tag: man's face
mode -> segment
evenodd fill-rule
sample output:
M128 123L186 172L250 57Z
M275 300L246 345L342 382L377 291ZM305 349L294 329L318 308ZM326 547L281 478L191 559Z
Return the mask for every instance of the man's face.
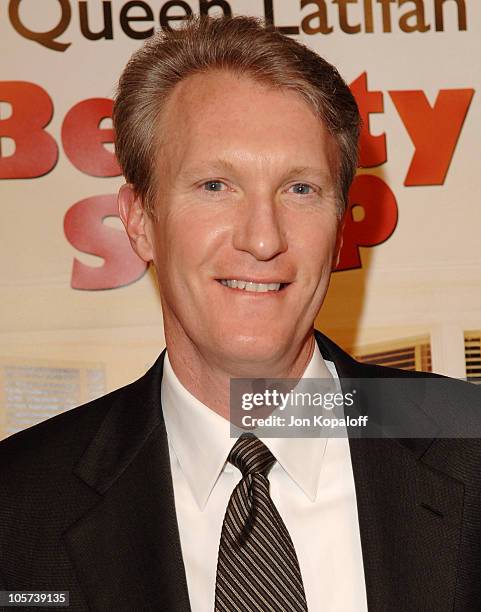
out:
M149 221L148 229L161 293L166 335L192 343L204 357L233 371L261 373L255 368L280 359L285 355L299 350L313 324L327 289L338 237L335 179L336 146L312 110L297 94L264 87L250 79L213 71L192 76L177 85L161 118L161 146L158 164L157 219Z

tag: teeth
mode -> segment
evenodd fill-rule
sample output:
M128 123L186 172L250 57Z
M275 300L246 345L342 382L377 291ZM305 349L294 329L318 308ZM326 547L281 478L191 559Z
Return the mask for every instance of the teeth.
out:
M232 288L242 289L243 290L253 292L260 292L277 291L280 289L281 283L254 283L249 281L235 280L236 279L230 280L221 280L220 282L225 286Z

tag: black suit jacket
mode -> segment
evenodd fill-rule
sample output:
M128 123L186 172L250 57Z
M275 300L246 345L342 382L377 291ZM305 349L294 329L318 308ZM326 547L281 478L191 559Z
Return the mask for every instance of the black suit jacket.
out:
M8 438L0 444L0 588L10 590L70 590L70 610L187 612L190 608L175 511L167 442L160 397L164 352L150 370L137 381L95 401L66 412ZM421 439L349 439L356 491L368 605L371 612L468 612L481 610L481 440L425 437ZM359 364L318 331L315 336L324 358L334 361L340 377L397 377L402 384L408 374L397 370ZM472 419L478 398L474 386L453 380L444 396L427 405L432 412L427 423L441 406L455 407L460 419ZM403 410L419 410L411 390L405 398L398 388L392 399ZM369 402L374 414L383 408L376 401Z

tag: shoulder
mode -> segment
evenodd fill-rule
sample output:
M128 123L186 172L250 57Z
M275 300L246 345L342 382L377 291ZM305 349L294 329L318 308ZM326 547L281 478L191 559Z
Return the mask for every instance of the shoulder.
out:
M374 415L382 422L400 423L408 437L419 438L425 435L430 438L440 437L444 439L466 440L466 447L475 445L474 438L481 438L481 386L461 380L451 378L428 372L415 372L377 365L367 364L357 361L327 337L315 330L316 339L324 358L333 361L341 379L357 381L362 391L363 409Z
M405 446L414 448L425 447L423 461L466 483L475 484L481 491L481 481L479 467L481 460L481 386L468 382L431 373L404 371L398 369L360 364L364 377L368 380L369 396L382 400L377 403L383 418L390 422L394 422L400 431L407 431L406 438L401 441ZM423 438L431 440L426 447L418 442Z
M97 399L59 414L13 435L0 442L0 479L5 470L20 470L26 465L43 464L47 467L78 459L95 436L108 416L116 423L125 423L126 428L142 414L150 410L149 404L160 402L160 391L163 368L164 350L149 370L137 380Z
M429 372L408 371L395 368L356 362L359 369L359 377L374 380L378 380L381 385L384 380L392 381L392 386L405 392L408 397L425 402L430 399L446 404L454 402L458 405L464 405L479 409L481 415L481 386L460 379L456 379Z
M124 389L120 389L114 392L83 405L66 411L28 428L12 435L0 442L0 483L8 475L15 478L23 474L26 468L33 475L45 471L51 474L59 470L63 471L71 467L71 462L79 458L91 439L95 434L105 416L117 398L124 393Z
M442 399L443 403L455 401L480 407L481 386L461 380L430 372L421 372L364 363L356 360L327 337L315 329L315 336L324 358L333 361L341 378L370 380L369 388L374 391L376 387L393 390L401 396L408 395L413 401L420 400L424 401L427 395L431 398Z
M0 442L0 488L9 482L16 487L22 479L32 482L35 478L48 479L57 479L72 472L73 465L78 461L97 433L110 411L123 412L136 410L132 399L142 395L149 372L140 379L95 400L66 411L12 435Z

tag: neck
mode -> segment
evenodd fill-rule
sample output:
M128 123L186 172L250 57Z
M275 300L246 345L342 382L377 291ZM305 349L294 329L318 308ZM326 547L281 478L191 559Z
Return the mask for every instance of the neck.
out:
M182 384L195 398L229 421L230 413L230 378L284 378L297 379L301 378L312 356L315 344L313 328L309 332L298 346L293 348L279 359L267 360L261 365L258 361L250 367L243 361L237 364L224 359L220 356L213 357L206 354L192 343L190 339L185 335L169 333L169 326L165 326L166 343L171 365L177 377Z

